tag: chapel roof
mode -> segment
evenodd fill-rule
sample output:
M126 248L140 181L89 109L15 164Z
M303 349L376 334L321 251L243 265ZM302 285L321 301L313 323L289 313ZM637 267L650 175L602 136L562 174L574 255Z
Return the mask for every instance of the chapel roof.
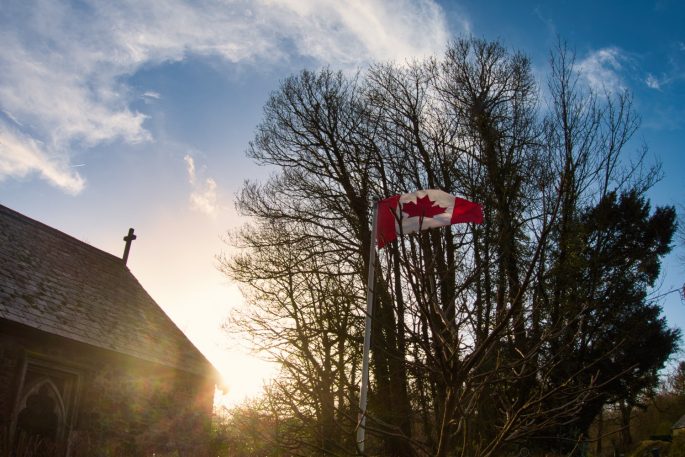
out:
M72 340L188 372L203 375L214 371L209 362L148 294L121 259L10 209L0 204L0 318Z

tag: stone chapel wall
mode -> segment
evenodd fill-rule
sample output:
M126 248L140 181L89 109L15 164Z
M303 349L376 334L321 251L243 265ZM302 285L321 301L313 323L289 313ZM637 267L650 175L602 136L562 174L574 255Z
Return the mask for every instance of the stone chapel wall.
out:
M52 335L43 335L31 330L10 328L0 325L0 424L3 428L4 439L17 431L18 416L27 406L27 398L38 395L40 388L47 385L42 395L50 394L55 405L55 412L61 422L56 431L60 456L79 457L115 456L130 457L155 455L161 457L166 455L200 457L204 455L209 437L214 385L212 377L193 374L66 340Z

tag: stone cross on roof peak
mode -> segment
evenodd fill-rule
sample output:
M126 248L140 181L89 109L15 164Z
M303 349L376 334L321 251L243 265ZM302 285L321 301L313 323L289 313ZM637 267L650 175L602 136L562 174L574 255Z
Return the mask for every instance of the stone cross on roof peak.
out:
M132 241L136 239L137 237L138 236L134 235L134 230L133 228L129 228L128 235L123 238L123 239L126 243L124 252L122 260L123 260L124 265L126 265Z

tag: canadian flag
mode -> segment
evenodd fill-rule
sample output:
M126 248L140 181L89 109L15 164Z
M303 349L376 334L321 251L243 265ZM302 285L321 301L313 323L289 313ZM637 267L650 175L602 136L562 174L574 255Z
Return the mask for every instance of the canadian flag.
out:
M377 224L376 241L379 249L395 239L402 234L407 234L422 230L454 224L470 222L480 224L483 220L482 206L462 198L456 197L438 189L428 189L400 195L396 195L379 201L377 208Z

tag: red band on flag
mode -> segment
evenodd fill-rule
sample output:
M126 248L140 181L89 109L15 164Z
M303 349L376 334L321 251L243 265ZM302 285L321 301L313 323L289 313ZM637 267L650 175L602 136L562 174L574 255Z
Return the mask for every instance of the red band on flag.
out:
M459 223L467 223L469 222L479 224L483 223L483 211L481 205L459 197L455 197L455 202L452 214L451 221L452 224Z
M400 195L394 195L394 196L378 201L377 212L377 232L376 236L378 248L382 248L386 244L397 238L396 225L397 218L396 211L399 203Z

